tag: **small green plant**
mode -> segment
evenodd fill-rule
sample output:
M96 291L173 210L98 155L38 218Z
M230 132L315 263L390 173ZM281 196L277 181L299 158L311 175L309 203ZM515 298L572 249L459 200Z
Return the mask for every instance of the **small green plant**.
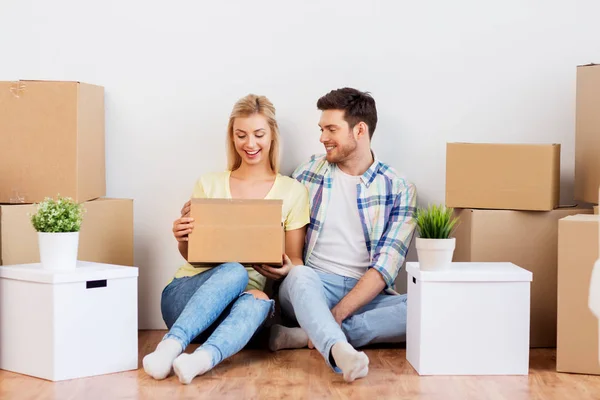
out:
M453 208L447 208L442 205L429 205L428 208L420 208L417 210L416 217L417 227L420 237L426 239L449 239L458 220L457 218L453 217Z
M31 222L36 231L41 232L61 233L70 232L79 232L83 218L83 214L85 210L82 205L75 202L70 198L59 197L55 200L51 198L45 198L43 202L39 203L37 213L31 216Z

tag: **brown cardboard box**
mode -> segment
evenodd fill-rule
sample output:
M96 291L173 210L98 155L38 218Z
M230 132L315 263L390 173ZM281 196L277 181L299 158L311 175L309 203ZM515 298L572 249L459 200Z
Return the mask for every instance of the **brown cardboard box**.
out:
M598 334L598 320L590 310L588 303L589 289L592 270L596 261L599 257L599 232L600 216L594 215L569 216L559 221L558 262L558 300L557 371L588 374L600 374Z
M530 347L556 347L557 261L558 221L562 218L573 214L592 213L591 208L566 207L547 212L496 210L475 210L471 209L455 210L460 220L455 232L456 242L454 261L477 262L511 262L532 272L534 277L531 285L530 336Z
M598 189L600 182L600 65L578 66L577 71L576 96L576 123L575 146L575 198L579 201L583 201L594 204L598 203Z
M74 82L38 81L17 81L13 82L0 82L0 203L29 203L40 202L46 197L67 196L79 202L105 196L105 146L104 91L103 87Z
M270 264L281 265L284 248L284 235L282 223L282 200L192 199L191 208L191 216L194 220L194 231L189 235L188 261L193 264L211 264L227 262L238 262L248 264Z
M447 143L446 165L446 206L457 208L469 208L548 211L558 206L560 187L560 144L541 145L511 144Z
M598 214L598 206L594 206L593 208L594 210L594 214Z
M103 198L83 203L86 210L80 233L78 256L79 260L129 266L133 266L133 201L126 199L114 199ZM37 205L1 205L0 210L0 265L9 265L40 262L37 234L31 224L29 214L34 214L37 209Z

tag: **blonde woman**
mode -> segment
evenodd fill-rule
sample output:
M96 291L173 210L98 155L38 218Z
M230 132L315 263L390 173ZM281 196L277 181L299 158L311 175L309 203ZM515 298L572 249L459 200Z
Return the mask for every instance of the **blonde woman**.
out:
M178 270L173 279L163 290L161 304L163 318L169 330L154 352L142 359L145 372L156 379L165 379L173 368L181 383L189 384L195 376L203 374L244 347L273 310L274 302L263 292L267 277L277 279L286 275L293 266L302 264L302 256L306 227L309 222L308 190L296 180L279 174L279 132L272 103L265 97L250 94L236 103L230 116L227 132L227 142L229 166L226 171L202 175L193 189L193 198L283 199L282 215L285 231L286 252L283 256L283 267L257 266L248 269L237 263L227 263L214 267L194 267L187 263ZM182 208L182 217L173 222L173 231L181 254L187 261L188 237L194 227L194 221L189 217L190 201ZM192 354L183 353L190 342L197 338L204 343Z

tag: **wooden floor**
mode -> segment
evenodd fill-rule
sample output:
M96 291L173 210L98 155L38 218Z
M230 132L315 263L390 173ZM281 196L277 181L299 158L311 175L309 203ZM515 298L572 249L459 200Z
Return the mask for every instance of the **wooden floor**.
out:
M181 385L174 375L162 381L154 381L145 374L143 369L122 373L55 383L0 370L0 400L57 399L63 400L78 399L218 399L222 398L241 399L282 399L286 398L315 399L325 398L330 399L352 398L373 400L378 399L499 399L519 400L524 399L600 399L600 376L555 373L555 350L534 348L531 352L530 375L526 377L499 376L493 377L420 377L406 360L404 349L387 349L365 350L370 359L370 371L367 378L348 384L330 370L316 351L306 349L273 353L263 350L246 350L227 360L204 376L196 378L190 385ZM153 350L163 335L164 331L142 331L139 338L140 350L140 359Z

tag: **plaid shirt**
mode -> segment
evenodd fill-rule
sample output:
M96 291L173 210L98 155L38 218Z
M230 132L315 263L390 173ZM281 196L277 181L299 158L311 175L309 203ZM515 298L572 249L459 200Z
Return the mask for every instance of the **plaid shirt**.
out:
M361 183L357 185L357 203L366 243L370 256L371 268L375 268L384 278L388 291L394 291L395 280L403 263L416 226L416 189L414 185L399 177L392 168L378 160L374 154L374 163L361 177ZM324 155L313 157L294 171L292 176L307 187L311 203L310 222L307 231L304 252L304 260L307 265L316 243L324 221L329 203L333 179L332 173L336 165L328 162Z

